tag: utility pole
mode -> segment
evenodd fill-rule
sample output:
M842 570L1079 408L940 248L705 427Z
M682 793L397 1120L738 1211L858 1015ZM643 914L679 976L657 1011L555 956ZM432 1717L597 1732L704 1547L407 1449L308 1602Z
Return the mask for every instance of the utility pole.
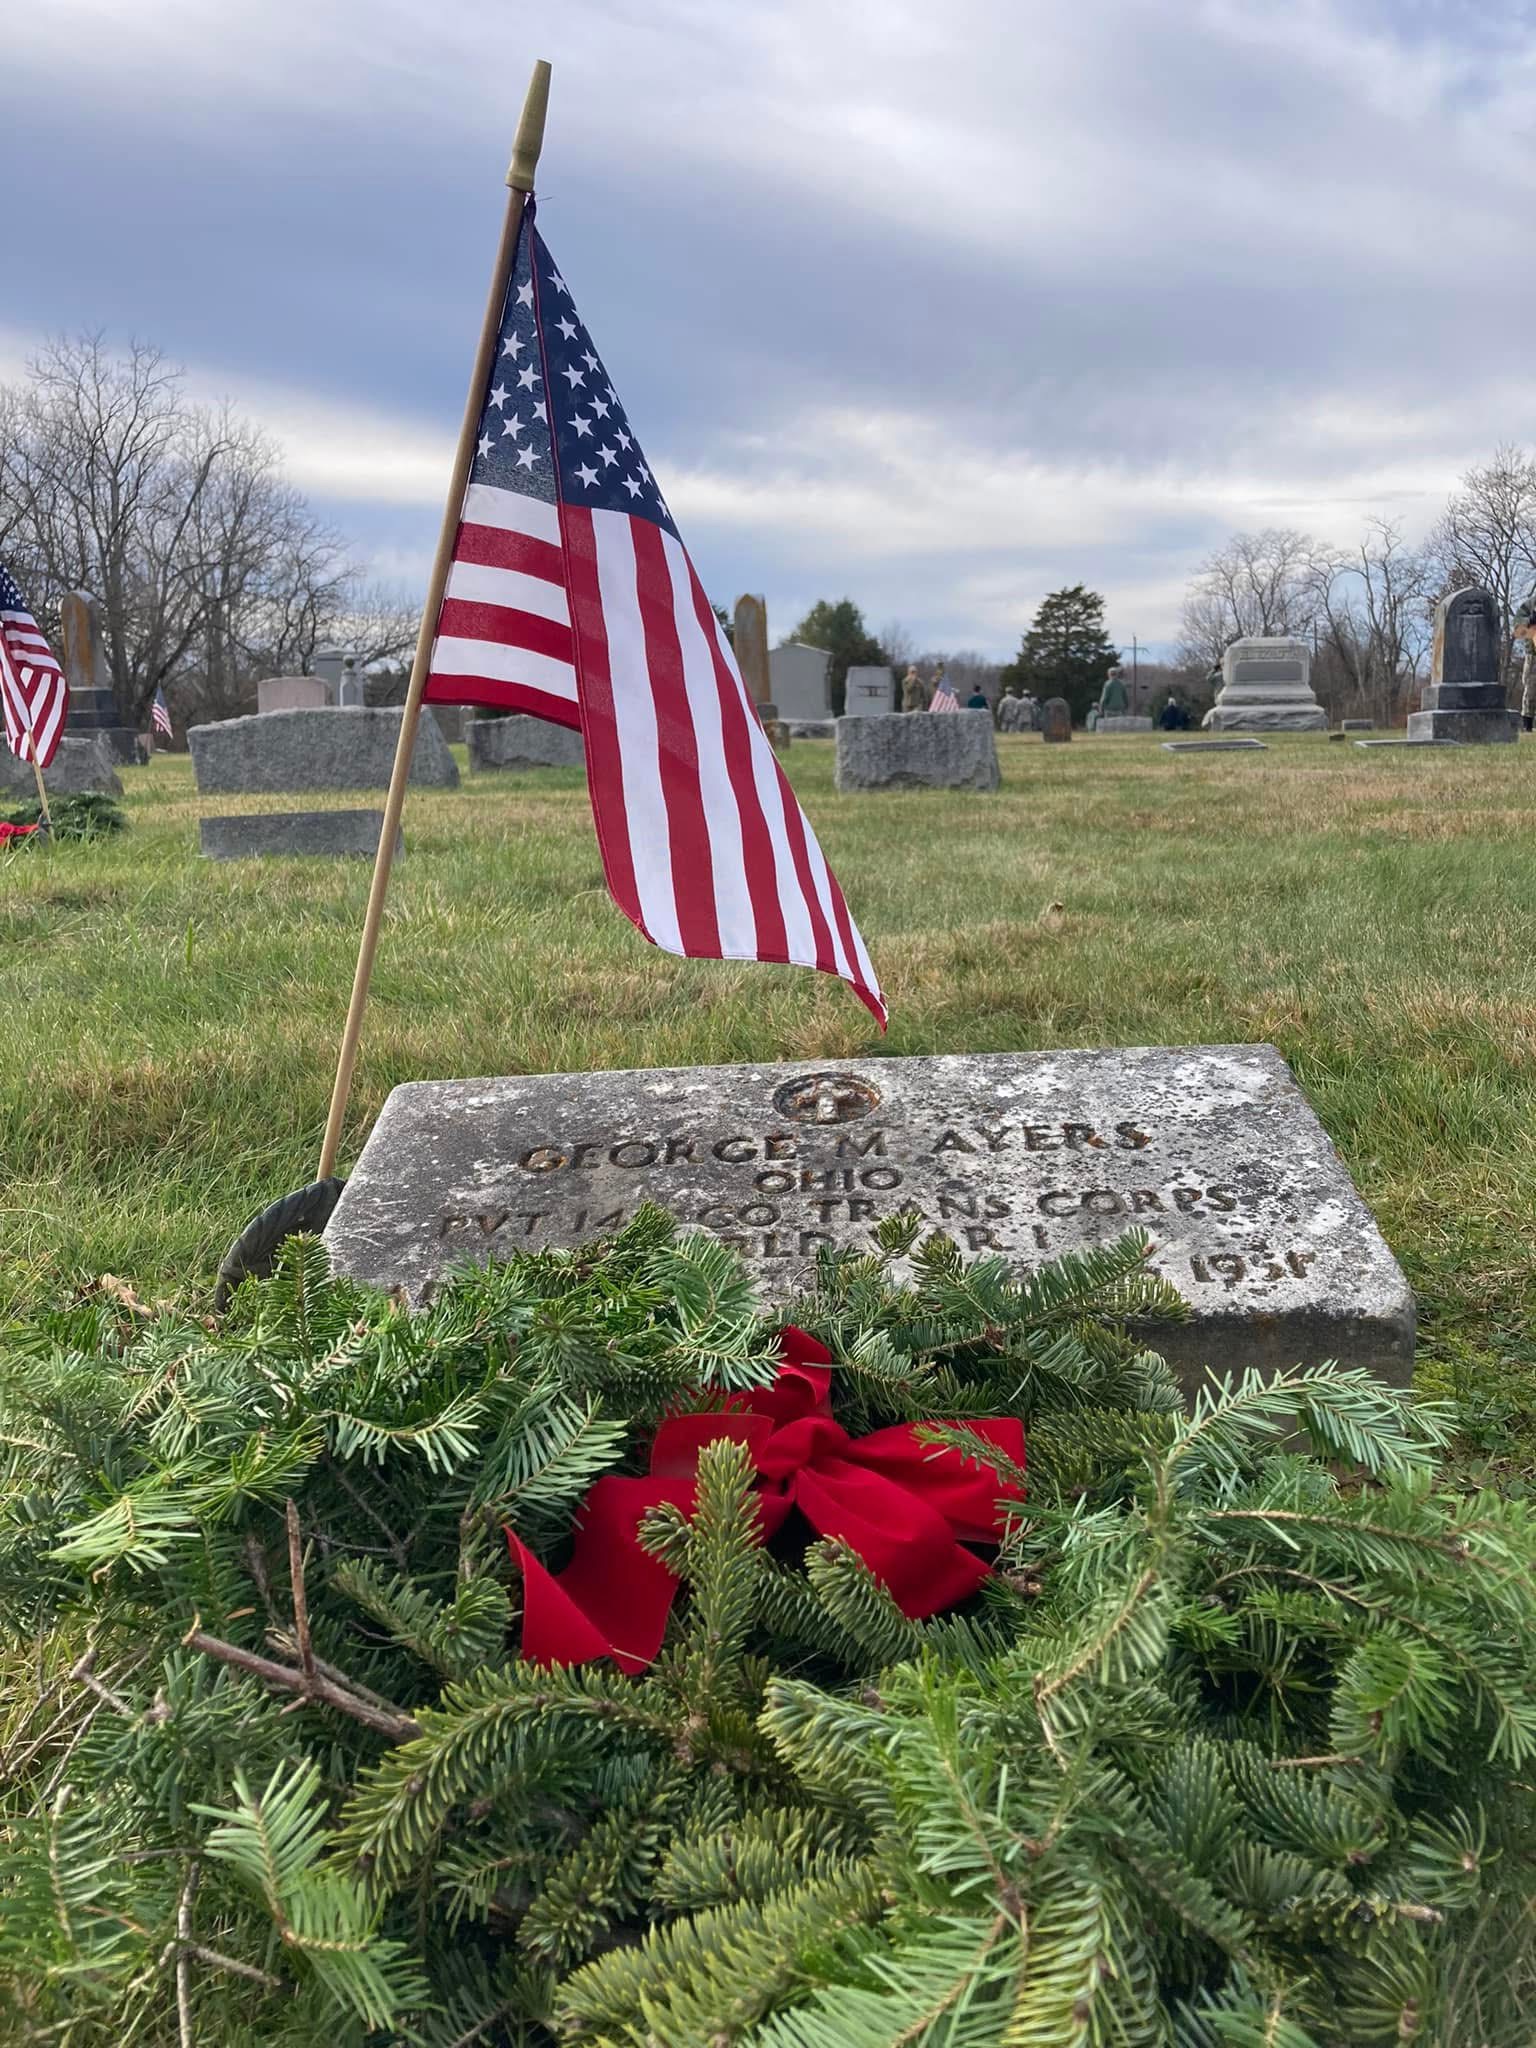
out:
M1139 714L1139 639L1133 632L1133 670L1131 696L1131 710L1133 715Z

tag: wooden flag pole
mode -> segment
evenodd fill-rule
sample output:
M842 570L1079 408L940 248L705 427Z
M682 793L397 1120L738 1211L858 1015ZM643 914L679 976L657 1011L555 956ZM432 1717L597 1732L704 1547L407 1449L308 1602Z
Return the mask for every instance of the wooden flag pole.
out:
M27 733L29 744L29 755L34 774L42 816L50 839L52 839L52 822L42 770L38 760L36 735L31 706L22 689L18 688L16 695L27 723Z
M323 1182L334 1173L380 929L438 619L451 560L527 195L531 192L543 138L551 65L542 59L535 64L519 122L506 181L510 191L445 504L444 515L428 585L402 719L317 1175Z

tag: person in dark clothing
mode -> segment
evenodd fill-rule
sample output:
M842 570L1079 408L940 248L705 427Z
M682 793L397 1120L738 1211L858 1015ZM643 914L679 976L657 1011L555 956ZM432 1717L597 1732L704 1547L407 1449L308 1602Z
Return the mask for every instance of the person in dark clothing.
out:
M985 710L990 711L991 707L987 698L978 687L972 693L966 701L965 708L969 710Z

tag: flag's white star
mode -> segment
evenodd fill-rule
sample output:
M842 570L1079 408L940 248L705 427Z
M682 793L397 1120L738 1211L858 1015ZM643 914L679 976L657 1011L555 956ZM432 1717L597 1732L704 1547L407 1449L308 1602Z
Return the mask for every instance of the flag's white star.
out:
M516 295L518 304L531 308L533 301L533 284L531 278L519 287Z
M558 272L552 271L550 275L550 282L569 298L571 295L568 287Z
M637 466L637 472L644 482L654 485L654 478L642 461Z
M578 332L576 324L563 316L557 324L558 330L565 339L569 340L574 338Z
M503 437L511 436L515 437L521 430L523 424L519 415L513 414L505 419L502 425L501 432Z
M505 406L509 393L504 385L498 384L490 395L490 403L499 409Z
M585 384L585 374L572 366L567 366L561 373L566 376L572 389Z
M478 441L478 453L483 458L488 457L491 452L493 445L492 439L487 435L483 435Z
M594 412L598 417L606 418L610 409L608 403L600 398L593 398L590 402Z
M617 453L610 445L604 445L598 449L597 453L605 466L612 466L617 460Z
M517 451L516 460L517 464L527 470L531 471L537 458L535 449L531 443L522 445Z
M501 353L516 359L524 347L521 337L514 332L505 339L503 343Z
M571 423L578 435L583 438L591 434L592 428L590 420L580 415L573 415Z
M616 437L621 448L627 452L633 445L632 439L624 430L620 429Z
M583 485L590 488L598 482L598 472L589 466L584 464L578 469L578 475Z
M589 350L583 354L581 359L589 370L595 371L600 367L599 360Z
M635 477L631 476L623 479L624 488L633 497L640 495L641 485Z
M520 387L531 391L535 382L541 381L538 374L531 365L523 368L518 374L517 380Z
M536 402L533 408L534 416L547 425L548 421L548 413L545 403L541 400Z

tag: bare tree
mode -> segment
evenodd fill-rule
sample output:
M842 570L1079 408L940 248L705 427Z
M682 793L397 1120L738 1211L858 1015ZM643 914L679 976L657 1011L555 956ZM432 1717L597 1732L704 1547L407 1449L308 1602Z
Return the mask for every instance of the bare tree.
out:
M1335 713L1367 714L1381 724L1395 723L1399 712L1410 707L1429 647L1434 567L1426 553L1406 546L1400 524L1383 515L1373 515L1353 553L1319 551L1314 564L1316 600L1323 634L1313 685Z
M1457 589L1476 585L1491 592L1505 622L1509 622L1536 580L1536 460L1515 445L1500 445L1489 464L1467 470L1424 550L1432 566L1432 599ZM1508 639L1502 642L1500 679L1508 686L1515 653Z
M181 373L153 348L138 343L114 357L98 335L52 343L30 364L27 384L0 393L0 530L43 622L56 631L60 598L71 588L87 589L99 601L110 679L125 721L140 723L157 688L166 687L186 715L217 716L240 704L256 662L274 653L292 663L312 651L321 620L337 611L350 574L337 541L281 477L274 447L229 409L196 408L184 396Z
M1310 536L1291 529L1266 529L1259 533L1236 533L1199 567L1187 590L1183 610L1179 663L1209 672L1232 640L1245 637L1310 636L1317 614L1317 562L1323 551Z

